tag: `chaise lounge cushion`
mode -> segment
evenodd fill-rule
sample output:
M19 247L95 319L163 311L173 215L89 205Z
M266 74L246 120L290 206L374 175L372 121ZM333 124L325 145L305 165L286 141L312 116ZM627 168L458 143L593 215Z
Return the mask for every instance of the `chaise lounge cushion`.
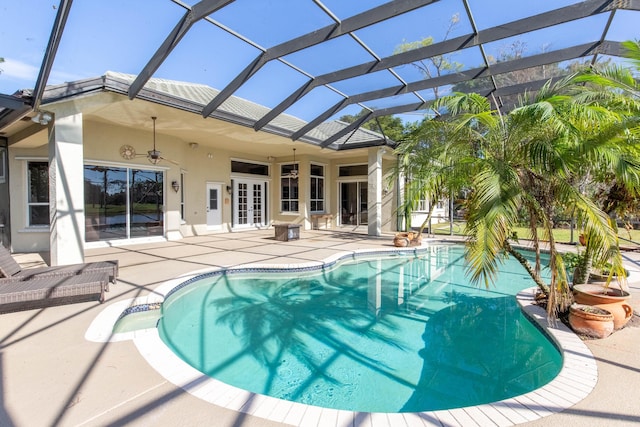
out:
M87 272L98 271L107 272L109 275L109 280L115 284L118 276L118 261L116 260L93 262L88 263L46 267L39 267L24 269L15 261L8 249L0 244L0 277L11 278L11 277L18 278L31 279L39 277L64 276L79 274Z
M98 300L102 303L105 297L105 291L109 281L109 273L104 271L93 271L74 275L60 276L38 277L30 279L18 277L4 278L0 279L0 313L30 309L93 300Z

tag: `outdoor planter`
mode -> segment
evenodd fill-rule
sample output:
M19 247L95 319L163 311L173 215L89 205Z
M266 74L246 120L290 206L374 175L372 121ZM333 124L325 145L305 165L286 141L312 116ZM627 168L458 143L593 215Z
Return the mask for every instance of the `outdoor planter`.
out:
M588 305L578 304L573 303L570 308L569 319L569 323L571 327L576 333L596 338L606 338L614 331L614 317L612 313L605 309Z
M394 246L398 247L419 246L422 244L422 238L417 233L411 232L400 232L395 235L393 242Z
M606 283L609 278L609 276L607 272L599 269L594 269L590 272L589 279L589 283L600 283L598 284ZM625 270L626 275L628 278L629 272ZM614 279L618 276L614 274L613 278Z
M620 329L629 321L633 314L633 310L631 306L625 302L631 297L628 292L613 288L597 284L580 284L573 287L575 301L579 304L584 304L605 309L611 312L614 317L614 329Z

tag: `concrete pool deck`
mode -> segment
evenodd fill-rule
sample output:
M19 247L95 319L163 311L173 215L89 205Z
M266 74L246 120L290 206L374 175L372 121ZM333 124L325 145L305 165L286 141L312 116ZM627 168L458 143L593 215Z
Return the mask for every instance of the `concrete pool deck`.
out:
M270 230L191 237L175 242L164 242L86 250L86 261L118 259L121 265L118 285L112 286L104 305L91 302L0 315L0 426L38 426L43 425L86 426L120 425L161 426L194 425L237 426L279 426L284 424L219 406L193 396L160 375L144 358L131 340L115 342L94 342L84 338L91 324L104 311L125 301L150 295L166 282L197 270L251 263L272 264L291 264L317 262L345 251L371 250L391 247L391 235L373 239L364 235L337 231L302 231L300 241L277 242ZM587 397L561 412L521 425L540 426L583 426L626 426L640 423L640 327L628 327L603 340L583 341L594 355L598 371L598 379L594 389ZM640 274L640 254L624 253L632 274ZM629 286L633 296L630 302L636 311L640 311L640 285L634 281ZM15 256L24 268L43 261L31 253ZM486 424L480 419L457 420L458 425ZM364 417L354 424L370 426L372 417ZM430 425L428 420L414 419L410 425ZM330 425L315 419L309 425ZM500 421L485 421L487 425L501 425ZM456 425L454 418L445 425Z

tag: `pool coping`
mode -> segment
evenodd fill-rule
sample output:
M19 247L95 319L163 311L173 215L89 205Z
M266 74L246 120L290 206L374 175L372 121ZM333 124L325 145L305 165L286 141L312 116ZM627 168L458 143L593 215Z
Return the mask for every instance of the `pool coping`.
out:
M292 425L326 425L339 426L368 424L373 427L426 425L443 426L464 426L470 424L508 426L536 420L562 411L574 405L588 396L595 386L598 378L596 361L584 342L560 321L550 323L544 309L534 304L535 287L523 290L515 296L523 312L543 330L562 352L563 364L560 372L554 379L542 387L522 395L487 404L453 409L410 413L366 413L324 408L288 401L243 390L206 376L180 359L161 341L157 328L112 335L101 327L108 324L113 325L124 309L142 304L157 304L184 282L222 269L208 269L191 273L166 282L157 288L150 296L133 300L122 301L110 307L94 320L85 337L93 341L117 341L131 339L142 356L166 380L196 397L212 404L272 421ZM381 250L350 251L335 255L323 261L289 265L281 264L247 264L225 270L244 271L252 269L310 269L331 265L340 260L350 256L388 252L421 251L424 246L407 249L385 248Z

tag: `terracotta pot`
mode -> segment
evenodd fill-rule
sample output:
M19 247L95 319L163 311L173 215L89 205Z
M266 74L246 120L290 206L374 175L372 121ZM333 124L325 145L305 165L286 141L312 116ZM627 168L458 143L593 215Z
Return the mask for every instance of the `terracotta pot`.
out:
M414 240L414 233L412 232L402 232L400 233L396 233L396 234L393 241L395 247L406 247L411 245L413 240Z
M597 284L580 284L573 287L575 301L579 304L583 304L603 308L611 312L614 317L614 328L617 329L623 328L633 315L633 308L625 302L631 297L628 292L615 289Z
M569 319L569 323L571 327L576 333L585 335L596 338L606 338L614 331L614 318L613 314L605 309L581 304L573 304L570 308Z
M422 244L422 237L417 234L415 234L413 238L412 238L410 242L410 246L421 246Z
M580 234L579 237L579 241L582 246L586 246L586 238L584 234Z

